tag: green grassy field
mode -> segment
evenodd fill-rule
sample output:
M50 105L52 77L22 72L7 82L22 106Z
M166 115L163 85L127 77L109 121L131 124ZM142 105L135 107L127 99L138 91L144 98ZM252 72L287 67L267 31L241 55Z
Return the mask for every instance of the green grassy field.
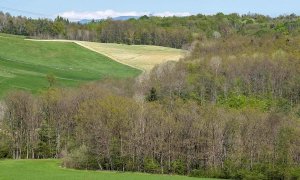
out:
M156 175L137 173L110 172L106 171L105 172L95 171L77 170L61 168L59 160L0 160L0 180L20 180L18 179L27 180L88 180L100 180L98 179L105 180L152 180L210 180L208 179L203 179L180 176Z
M21 89L36 92L48 86L46 78L48 74L54 75L57 79L57 84L61 86L75 86L84 82L98 80L104 77L114 77L119 78L134 77L141 73L141 71L114 61L105 56L82 47L74 43L60 42L41 42L27 41L21 36L13 36L4 34L0 34L0 96L12 89Z

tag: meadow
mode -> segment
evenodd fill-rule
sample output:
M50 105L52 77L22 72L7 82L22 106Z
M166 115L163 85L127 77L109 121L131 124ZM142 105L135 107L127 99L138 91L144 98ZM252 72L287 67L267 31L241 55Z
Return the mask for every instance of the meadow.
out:
M133 45L110 43L102 43L85 41L65 40L43 40L29 39L27 40L42 42L64 42L75 43L81 46L90 50L104 55L122 64L144 71L148 72L155 66L164 63L168 61L177 61L185 56L185 54L188 52L184 50L166 47L157 46L149 45Z
M77 41L78 44L95 51L103 54L119 62L145 71L149 71L155 66L164 63L168 61L177 61L181 58L184 57L185 51L178 49L157 46L143 45L129 45L123 44L105 43L101 43L82 41Z
M27 41L21 36L15 36L3 34L0 34L0 97L10 90L20 89L30 91L35 93L48 87L47 75L53 75L56 79L58 86L76 86L85 82L98 80L106 77L123 78L134 77L140 74L142 71L119 63L106 56L100 54L89 50L74 43L60 42L39 42Z
M76 170L64 168L60 167L61 160L51 160L0 160L0 180L12 180L16 179L31 180L41 180L39 179L48 180L83 180L81 179L90 180L96 179L107 180L124 180L128 179L133 180L169 180L210 180L208 179L204 179L194 178L182 176L172 175L174 176L166 175L155 175L143 173L118 172L98 171Z

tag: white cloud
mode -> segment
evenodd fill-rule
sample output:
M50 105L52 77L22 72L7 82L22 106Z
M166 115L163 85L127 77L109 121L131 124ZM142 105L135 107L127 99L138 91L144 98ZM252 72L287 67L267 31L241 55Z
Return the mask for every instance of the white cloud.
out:
M152 14L155 16L167 17L176 16L180 17L184 16L188 16L192 15L188 12L174 12L176 13L172 12L166 11L168 12L156 13Z
M76 21L84 19L106 19L110 17L112 18L122 16L138 16L149 15L165 17L176 16L187 16L191 15L190 13L186 12L165 12L159 13L139 12L133 11L123 12L119 12L112 10L107 10L103 11L85 12L83 12L71 11L59 13L59 16L61 16L65 18L67 18L72 21Z

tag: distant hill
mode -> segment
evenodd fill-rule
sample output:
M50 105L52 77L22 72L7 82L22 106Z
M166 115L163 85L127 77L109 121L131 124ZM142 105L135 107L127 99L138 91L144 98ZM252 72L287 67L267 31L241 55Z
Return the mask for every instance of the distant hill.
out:
M125 21L131 19L138 19L141 17L139 16L120 16L118 17L112 18L112 20L119 21ZM93 21L92 19L83 19L77 22L80 24L87 24ZM96 19L98 20L93 20L97 22L103 20L105 19Z
M87 19L83 19L77 22L80 24L87 24L91 22L93 20ZM96 20L94 21L98 21L100 20Z
M114 20L118 20L125 21L131 19L138 19L141 17L139 16L118 16L120 17L111 18Z

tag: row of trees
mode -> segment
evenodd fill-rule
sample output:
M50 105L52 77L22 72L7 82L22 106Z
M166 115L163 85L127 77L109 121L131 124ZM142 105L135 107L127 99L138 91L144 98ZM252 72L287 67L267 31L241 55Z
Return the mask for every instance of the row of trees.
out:
M280 16L276 18L255 14L242 15L234 14L225 15L221 13L212 16L198 15L186 17L152 17L144 16L138 19L132 19L125 21L115 21L111 19L103 20L94 20L87 24L83 24L75 23L58 16L55 20L43 19L32 19L20 16L16 17L0 12L0 32L29 36L35 38L59 38L90 41L115 43L155 45L179 48L191 43L195 38L211 38L226 37L234 34L262 36L268 34L298 34L300 26L300 18L293 14L286 16Z

